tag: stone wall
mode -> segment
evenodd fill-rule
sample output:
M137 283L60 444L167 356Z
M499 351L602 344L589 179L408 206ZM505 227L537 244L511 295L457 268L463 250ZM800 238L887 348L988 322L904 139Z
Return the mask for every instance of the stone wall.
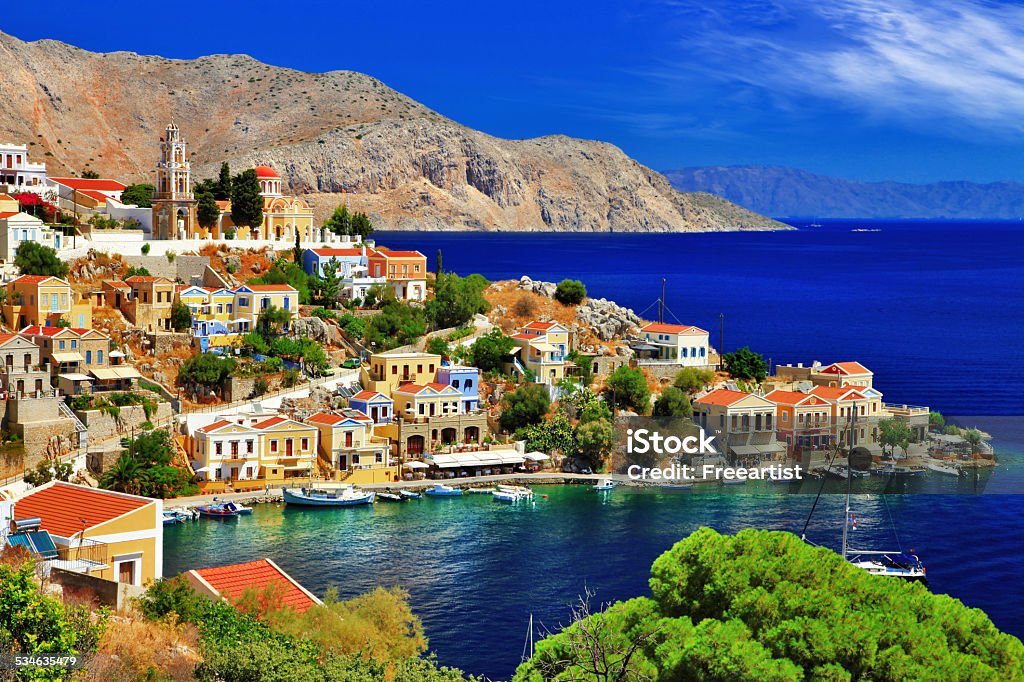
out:
M138 256L132 255L123 257L129 265L146 268L154 276L161 276L173 280L180 280L188 284L193 276L202 281L205 268L210 264L209 256L193 256L179 255L175 257L174 262L170 263L165 255Z
M89 575L52 567L50 574L51 581L61 586L64 598L73 597L77 600L92 601L99 605L121 610L129 608L132 600L142 596L146 588L112 581Z
M640 364L639 367L649 376L663 380L671 380L683 369L683 365L671 364ZM716 368L712 365L707 365L696 369L702 369L713 370Z
M187 332L182 333L170 332L160 332L147 334L152 354L157 356L169 353L176 348L183 347L188 347L192 345L193 338L191 334Z
M55 421L31 423L18 427L21 431L15 430L23 440L25 448L25 463L26 469L34 468L42 459L63 457L77 450L78 444L77 425L69 418L65 417Z
M157 403L157 411L152 417L147 419L143 405L128 405L120 408L120 429L117 421L110 415L98 410L84 410L75 412L81 421L88 427L90 442L95 443L120 435L130 434L133 427L137 430L147 421L154 423L165 422L170 419L172 413L170 404L165 402Z

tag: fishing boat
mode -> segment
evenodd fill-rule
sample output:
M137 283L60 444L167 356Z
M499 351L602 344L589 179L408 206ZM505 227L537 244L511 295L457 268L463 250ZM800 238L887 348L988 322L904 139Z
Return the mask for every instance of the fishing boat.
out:
M532 490L526 487L520 486L498 485L492 492L493 500L504 502L516 502L533 498L534 494Z
M689 490L693 489L694 485L693 483L686 483L684 484L661 484L657 486L659 490L667 491L671 492L674 491Z
M253 509L238 502L230 502L229 505L233 506L239 515L249 515L253 513Z
M322 507L330 507L353 506L373 503L376 493L358 490L352 484L333 490L306 488L297 490L284 488L282 491L285 504L288 505Z
M904 476L918 476L923 474L927 471L924 467L918 466L897 465L890 461L884 464L879 472L879 475Z
M602 479L596 484L591 487L593 491L609 491L614 489L617 485L614 480L608 479Z
M945 462L936 460L930 462L926 465L928 470L943 474L955 476L961 476L965 473L961 468L954 463Z
M226 519L229 518L236 518L240 515L237 509L232 503L216 503L211 505L197 506L196 509L201 517Z
M402 502L407 499L399 494L387 492L378 492L375 499L378 501L391 502Z
M406 500L416 499L420 499L421 495L417 492L406 490L399 491L400 498L401 497Z
M169 526L174 525L183 521L178 515L177 513L169 510L163 510L163 526Z
M435 497L440 497L463 496L463 490L437 482L433 487L427 489L423 492L428 496Z

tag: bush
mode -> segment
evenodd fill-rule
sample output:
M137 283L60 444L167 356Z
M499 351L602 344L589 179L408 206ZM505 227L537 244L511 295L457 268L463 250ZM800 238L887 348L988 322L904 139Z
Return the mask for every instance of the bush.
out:
M545 385L532 383L522 386L514 391L504 395L501 402L502 410L499 420L502 430L508 432L514 432L518 429L542 422L550 406L550 395Z
M586 298L587 292L583 283L577 280L564 279L557 285L554 297L557 301L565 305L579 305Z
M759 383L765 379L767 371L767 364L762 355L756 353L745 346L732 353L727 353L722 356L723 366L733 378L755 381Z
M675 377L673 384L676 388L681 390L689 394L693 394L702 389L714 380L715 375L715 371L689 367L685 367Z
M689 417L692 413L692 406L688 395L681 389L671 386L664 389L660 397L655 401L652 414L657 417Z
M151 246L148 242L143 244L141 248L141 252L144 256L149 254L151 250Z
M641 370L624 366L617 369L608 377L603 392L606 400L618 407L632 409L639 414L645 414L650 406L650 391L648 387L646 377Z

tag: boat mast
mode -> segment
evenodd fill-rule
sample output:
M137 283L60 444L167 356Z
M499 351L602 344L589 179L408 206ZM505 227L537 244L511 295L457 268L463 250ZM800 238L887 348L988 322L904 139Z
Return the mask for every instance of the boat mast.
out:
M534 651L533 615L531 611L529 619L528 632L527 637L524 643L524 648L521 657L521 662L525 662L533 658Z
M853 472L852 465L852 453L855 446L856 434L856 427L857 405L855 400L852 407L853 412L850 424L850 436L848 444L847 469L847 491L845 496L842 541L842 558L847 561L848 547L848 532L850 520L850 501L852 489Z

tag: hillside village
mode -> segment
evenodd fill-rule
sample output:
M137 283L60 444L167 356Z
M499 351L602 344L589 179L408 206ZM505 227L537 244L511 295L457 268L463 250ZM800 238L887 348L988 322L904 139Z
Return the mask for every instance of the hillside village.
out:
M29 162L27 145L0 144L0 313L0 423L4 440L0 488L10 521L30 512L51 535L66 569L137 586L159 577L159 514L136 513L133 529L104 532L88 562L65 560L96 520L71 521L75 509L40 502L70 495L103 509L105 496L150 511L142 500L298 487L310 483L379 486L547 471L588 474L615 470L613 420L630 415L687 418L712 434L723 462L756 466L795 461L809 470L828 470L827 458L837 445L857 444L870 450L877 464L895 465L896 457L944 457L967 467L980 455L972 434L933 433L942 418L923 407L886 402L872 370L853 360L772 367L745 346L726 353L712 345L711 320L667 320L663 304L654 322L606 300L590 298L581 282L488 281L479 275L444 271L443 256L387 248L366 215L340 207L321 223L304 197L289 195L277 169L262 164L234 174L225 162L218 179L194 179L185 133L171 123L153 144L153 184L131 185L99 177L48 177L43 163ZM157 542L141 545L127 538L138 531ZM860 417L858 434L849 429L852 415Z

